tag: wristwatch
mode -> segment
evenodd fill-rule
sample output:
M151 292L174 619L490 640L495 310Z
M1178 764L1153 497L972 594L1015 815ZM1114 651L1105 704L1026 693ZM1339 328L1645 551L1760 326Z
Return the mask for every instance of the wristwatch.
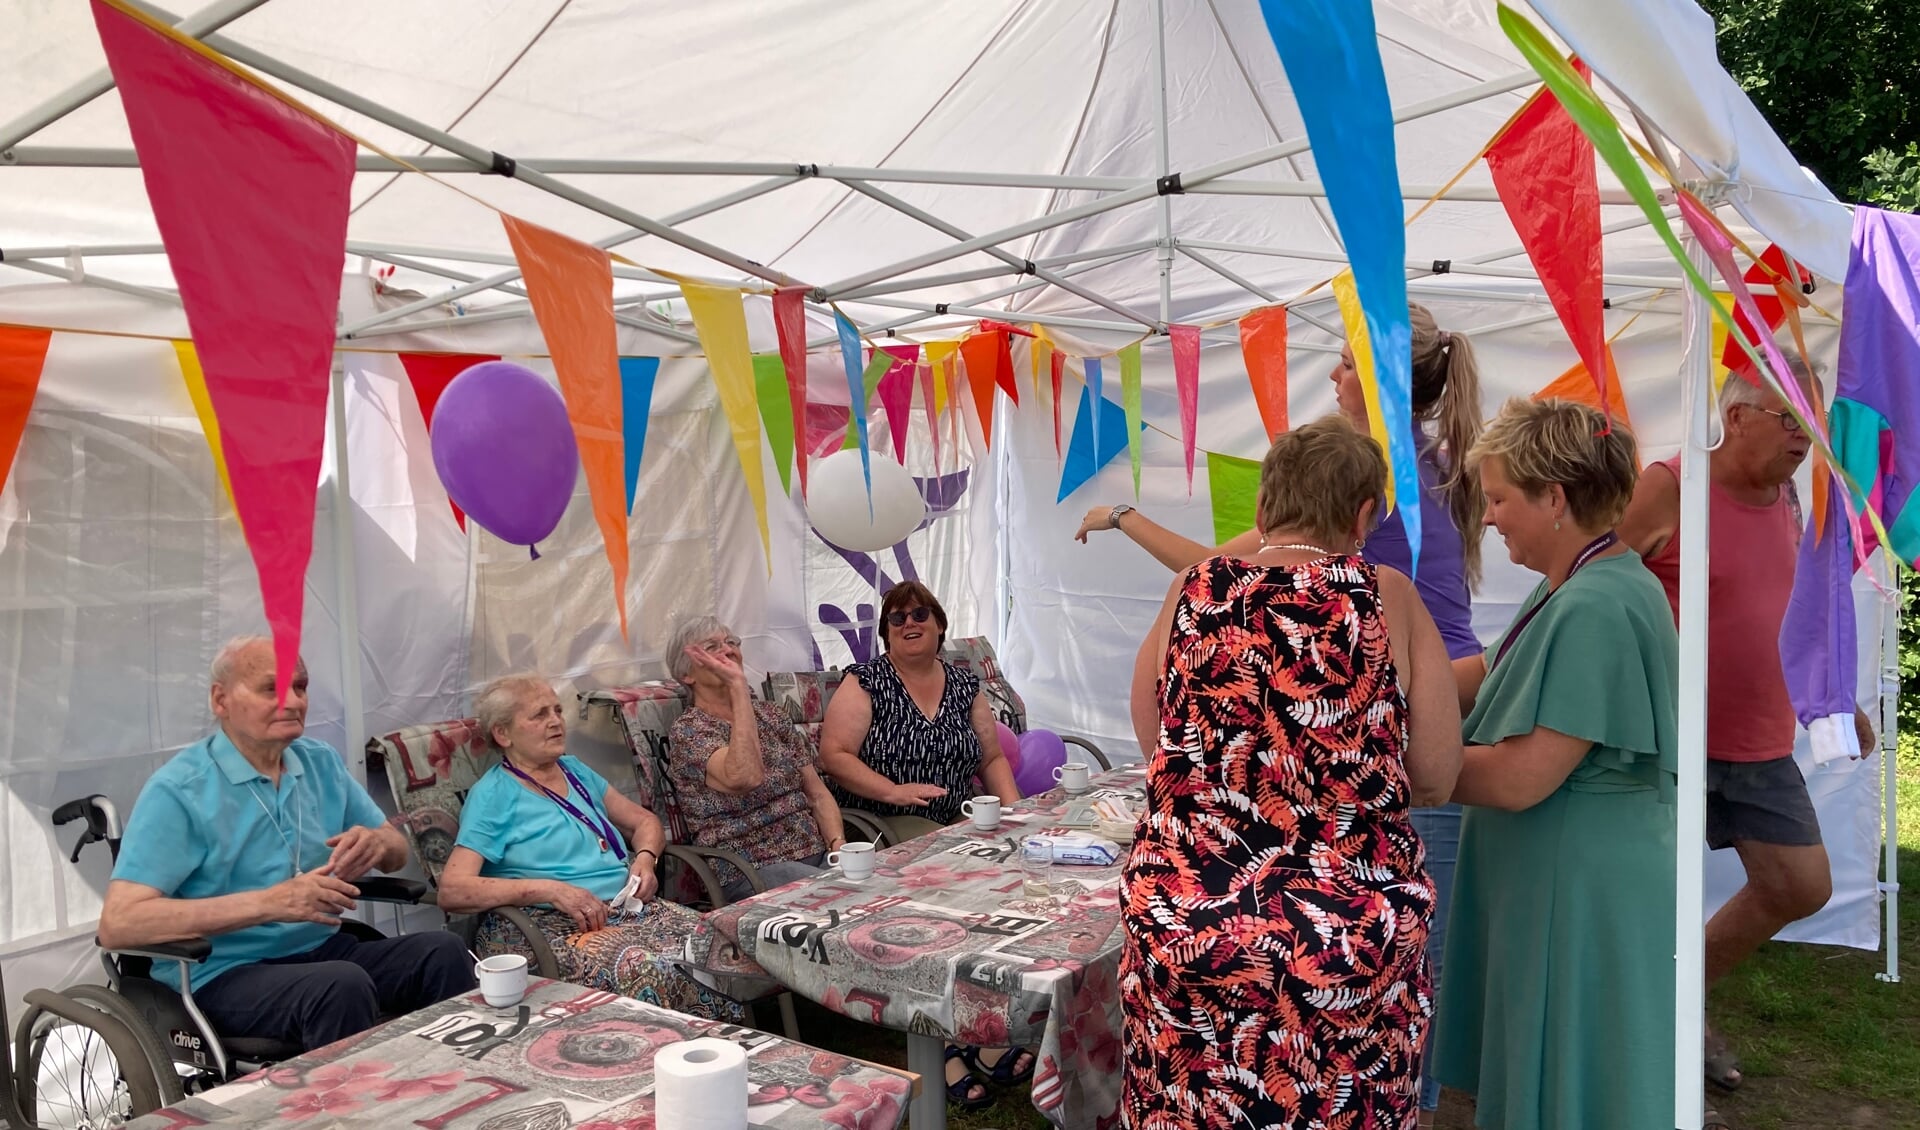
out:
M1118 529L1120 520L1123 515L1135 511L1135 507L1125 503L1114 506L1110 512L1109 521L1112 528Z

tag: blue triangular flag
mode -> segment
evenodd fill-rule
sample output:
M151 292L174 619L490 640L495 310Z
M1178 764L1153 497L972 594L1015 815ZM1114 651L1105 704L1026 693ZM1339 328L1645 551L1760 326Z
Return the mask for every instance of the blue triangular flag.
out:
M630 515L637 496L637 486L649 419L651 400L660 361L658 357L620 357L619 364L622 405L626 507Z
M843 365L849 388L851 414L856 427L863 468L863 477L867 487L869 507L871 511L871 462L865 392L863 373L861 340L857 330L846 317L836 310L835 319L838 337L843 357Z
M1127 422L1124 407L1104 398L1099 398L1098 449L1105 459L1096 459L1093 401L1090 389L1083 387L1070 441L1063 464L1057 502L1061 502L1091 479L1105 464L1127 448Z

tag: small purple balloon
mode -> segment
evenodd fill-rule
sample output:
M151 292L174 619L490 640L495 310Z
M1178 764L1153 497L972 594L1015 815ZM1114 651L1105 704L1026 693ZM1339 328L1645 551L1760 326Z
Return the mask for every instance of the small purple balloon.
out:
M435 410L429 437L435 468L452 501L481 526L504 541L530 547L552 533L572 498L580 462L565 404L557 390L526 367L507 361L488 361L469 367L448 384Z
M1056 785L1052 772L1067 761L1066 744L1059 735L1046 730L1030 730L1019 736L1020 765L1016 775L1016 784L1024 797L1048 791Z

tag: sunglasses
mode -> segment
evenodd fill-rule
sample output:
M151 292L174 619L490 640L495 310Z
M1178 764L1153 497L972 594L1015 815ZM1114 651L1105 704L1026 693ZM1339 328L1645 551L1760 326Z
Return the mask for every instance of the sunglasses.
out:
M887 623L893 627L900 627L906 624L910 618L915 624L924 624L929 620L932 614L930 609L924 606L920 606L907 611L893 611L887 615Z

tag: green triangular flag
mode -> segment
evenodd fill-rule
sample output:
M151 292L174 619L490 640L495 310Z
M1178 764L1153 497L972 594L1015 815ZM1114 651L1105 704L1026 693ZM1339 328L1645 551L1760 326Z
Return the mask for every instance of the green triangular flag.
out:
M778 354L761 354L752 357L756 397L768 440L785 492L790 495L795 433L791 399L787 383L784 363Z
M1122 403L1125 410L1129 452L1135 497L1138 501L1141 469L1142 404L1141 399L1142 374L1140 344L1136 342L1118 351L1121 368Z
M1207 451L1206 456L1209 491L1211 499L1215 544L1223 544L1255 527L1256 521L1256 498L1261 475L1261 461L1244 459Z

